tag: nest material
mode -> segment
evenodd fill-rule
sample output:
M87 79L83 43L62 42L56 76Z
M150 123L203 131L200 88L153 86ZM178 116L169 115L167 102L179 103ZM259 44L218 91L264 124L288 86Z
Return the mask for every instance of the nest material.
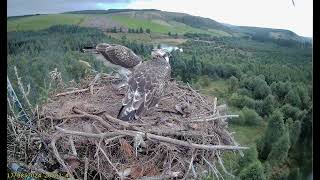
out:
M138 120L130 122L125 122L115 118L121 107L121 102L126 92L125 88L120 90L114 87L113 83L116 79L112 76L99 74L95 77L87 77L76 90L69 91L65 89L51 97L51 101L42 107L41 119L37 122L37 127L48 145L41 148L34 148L35 158L34 163L48 171L63 171L67 173L69 177L79 179L142 179L199 178L203 172L210 172L217 177L221 175L218 169L222 169L228 174L219 155L226 151L239 151L246 148L238 146L228 131L226 119L237 115L229 115L221 114L217 105L217 99L200 95L188 85L184 85L173 80L169 82L166 92L158 106L151 109ZM55 161L59 166L53 168ZM215 163L219 164L221 168L217 168Z

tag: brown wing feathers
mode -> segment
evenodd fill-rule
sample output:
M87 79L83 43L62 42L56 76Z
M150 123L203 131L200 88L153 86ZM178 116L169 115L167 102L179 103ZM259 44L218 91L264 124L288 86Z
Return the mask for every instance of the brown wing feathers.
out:
M94 50L104 56L105 59L112 63L123 67L129 69L133 68L142 62L142 59L138 56L130 49L126 47L121 45L117 45L104 43L99 43ZM86 48L85 47L84 51L93 51L91 48L91 50Z
M126 121L131 120L138 117L144 112L158 103L159 99L159 92L157 91L162 91L160 84L163 83L158 81L157 74L154 74L154 69L157 67L148 66L146 62L144 68L138 69L136 71L130 79L128 83L129 85L128 93L124 99L123 104L125 107L120 111L119 118Z

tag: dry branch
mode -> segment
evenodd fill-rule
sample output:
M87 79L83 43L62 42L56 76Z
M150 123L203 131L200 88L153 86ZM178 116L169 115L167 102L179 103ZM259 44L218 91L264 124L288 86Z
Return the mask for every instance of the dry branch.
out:
M53 148L53 152L55 156L58 161L63 167L67 172L69 176L73 179L75 179L72 173L71 174L71 169L67 166L61 157L57 149L55 144L56 144L57 139L61 137L61 135L56 134L56 136L52 139L51 144L52 150Z
M223 116L216 116L204 118L203 119L201 118L194 119L186 121L187 122L205 122L217 120L226 118L239 117L239 115L225 115Z
M137 135L140 135L145 138L150 138L156 140L173 144L187 147L196 149L215 150L235 150L248 149L248 147L235 146L223 145L205 145L187 142L167 137L157 135L153 134L135 131L125 130L118 130L111 132L103 133L99 134L95 134L82 132L67 130L56 126L56 129L67 134L76 135L80 136L100 138L116 136L121 135L125 135L129 136L134 137Z
M89 88L85 88L85 89L76 90L60 93L59 93L55 95L56 97L63 96L71 94L79 93L84 92L86 92L90 90Z

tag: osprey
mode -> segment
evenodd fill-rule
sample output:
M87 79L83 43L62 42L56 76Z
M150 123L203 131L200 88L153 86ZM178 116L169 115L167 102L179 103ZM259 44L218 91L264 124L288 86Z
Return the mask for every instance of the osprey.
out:
M128 79L128 77L137 65L140 65L142 62L142 58L137 55L130 49L124 46L120 45L111 44L103 43L99 43L95 48L93 47L87 47L81 50L83 52L89 52L102 55L103 59L104 59L111 63L110 66L115 68L117 69L119 74L125 82L126 83Z
M95 48L89 47L82 49L82 52L92 52L97 54L101 54L104 58L114 65L118 65L127 69L131 70L136 66L142 62L142 61L141 57L137 56L132 50L124 46L104 43L99 43Z
M152 51L152 59L141 64L142 65L137 66L133 73L128 82L128 89L127 93L122 102L122 107L118 115L118 118L125 121L136 119L147 110L157 105L163 93L169 79L170 79L171 69L169 62L169 53L162 49L156 49Z

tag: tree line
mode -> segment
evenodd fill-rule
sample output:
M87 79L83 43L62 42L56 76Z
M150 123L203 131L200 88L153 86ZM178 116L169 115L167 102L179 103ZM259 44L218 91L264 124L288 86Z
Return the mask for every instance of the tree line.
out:
M114 27L112 28L108 28L107 27L106 32L117 33L121 33L125 32L130 33L146 33L150 34L151 32L152 31L148 28L144 29L142 27L134 29L135 28L129 28L126 30L123 29L125 28L119 27L120 28Z

